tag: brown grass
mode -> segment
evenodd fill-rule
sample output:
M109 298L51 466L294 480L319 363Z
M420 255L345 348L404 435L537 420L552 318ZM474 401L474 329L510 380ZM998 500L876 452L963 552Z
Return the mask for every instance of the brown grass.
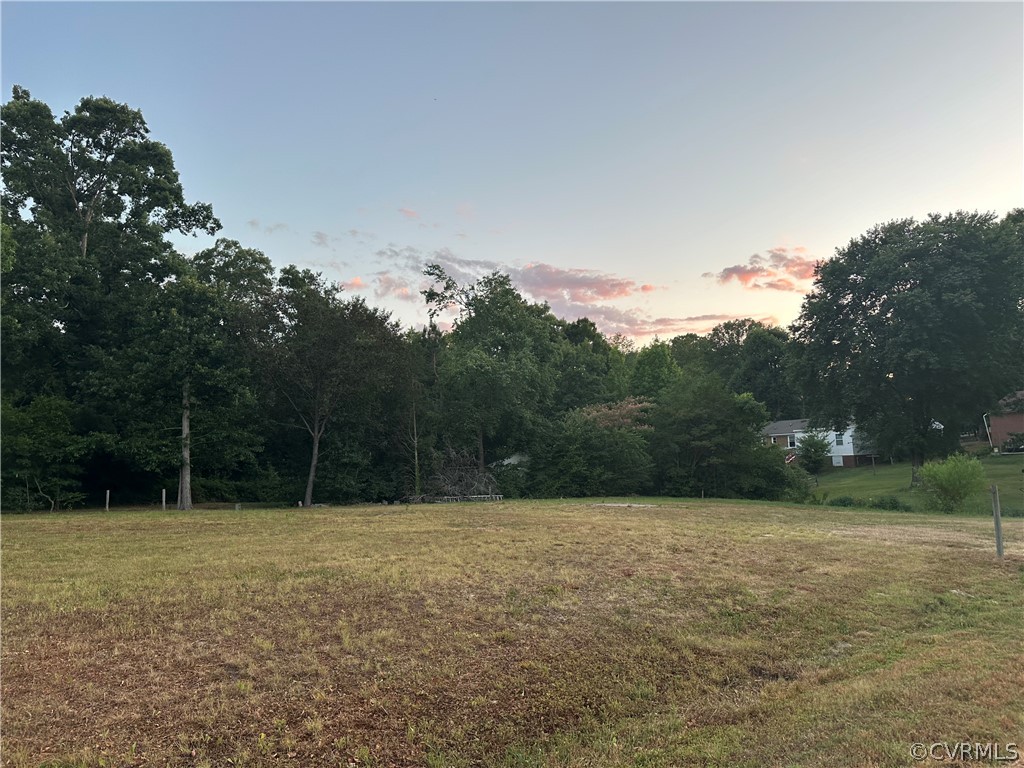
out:
M632 507L535 503L192 513L125 512L3 518L2 736L5 766L187 765L442 766L912 765L911 742L1024 742L1020 640L1024 619L1024 523L1006 524L1007 558L995 561L989 521L762 505L689 502Z

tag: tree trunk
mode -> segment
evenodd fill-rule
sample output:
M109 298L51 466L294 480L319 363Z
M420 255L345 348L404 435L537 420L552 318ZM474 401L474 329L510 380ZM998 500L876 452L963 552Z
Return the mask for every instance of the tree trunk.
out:
M182 390L182 423L181 446L181 459L179 475L179 483L177 507L180 510L188 510L192 509L190 438L190 408L189 379L185 378Z
M421 483L419 459L418 444L418 434L415 402L414 401L412 412L413 439L414 461L414 492L416 496L421 496Z
M478 429L478 465L481 470L485 470L484 451L484 431L482 423Z
M922 484L920 473L921 468L923 465L923 455L916 450L912 452L911 463L911 479L910 486L912 489L918 487Z
M303 506L308 507L312 506L312 497L315 477L318 460L319 444L323 429L314 424L314 429L312 432L313 439L311 460L303 504Z

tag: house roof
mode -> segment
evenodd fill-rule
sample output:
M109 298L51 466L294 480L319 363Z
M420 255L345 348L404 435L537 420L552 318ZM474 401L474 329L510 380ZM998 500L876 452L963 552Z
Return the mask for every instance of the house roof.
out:
M768 436L777 435L786 435L806 431L809 419L796 419L794 420L785 420L773 422L766 426L762 431L763 434Z

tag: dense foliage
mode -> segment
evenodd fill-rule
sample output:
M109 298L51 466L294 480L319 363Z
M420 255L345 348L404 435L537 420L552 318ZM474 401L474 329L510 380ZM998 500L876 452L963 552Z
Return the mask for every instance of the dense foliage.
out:
M812 416L836 430L854 422L884 455L904 455L919 466L927 456L947 453L956 447L961 428L1021 383L1024 340L1024 211L1016 210L1000 221L992 214L964 213L929 216L925 221L899 220L875 227L818 267L815 284L794 327L797 378Z
M163 488L185 510L195 501L325 502L376 501L443 493L455 487L526 496L660 494L778 499L806 494L806 479L760 433L769 420L813 415L838 424L853 418L888 450L911 444L933 417L955 423L1006 383L989 356L1019 352L1020 335L1004 317L1019 318L1019 285L1012 279L991 279L986 259L1005 271L1019 255L1020 215L1003 222L963 215L875 230L822 269L793 336L749 319L725 322L706 336L688 334L637 349L624 338L606 338L587 317L568 322L528 299L500 272L461 286L437 265L423 265L432 287L423 293L432 321L426 328L402 330L388 314L344 293L320 274L290 266L276 271L267 255L225 238L191 256L173 248L170 232L215 234L221 227L208 203L187 203L168 148L152 139L140 112L108 99L89 97L61 118L19 86L3 111L2 293L2 501L5 509L50 509L102 502L108 488L116 503L156 503ZM459 314L449 332L432 322L441 309L454 306ZM940 329L938 303L957 325ZM965 333L997 336L967 345ZM877 403L882 419L865 408ZM897 283L880 286L890 272Z
M985 472L978 458L956 453L941 461L926 462L921 471L924 488L931 498L934 504L939 510L950 513L961 512L967 499L985 487Z

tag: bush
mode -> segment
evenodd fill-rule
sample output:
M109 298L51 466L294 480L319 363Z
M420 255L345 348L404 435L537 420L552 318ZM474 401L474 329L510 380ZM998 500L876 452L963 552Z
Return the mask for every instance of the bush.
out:
M966 499L982 490L985 485L985 473L979 459L961 454L954 454L943 461L926 463L921 469L921 476L924 488L931 498L936 508L947 513L963 512Z
M830 443L823 435L816 433L811 433L805 435L799 442L796 449L796 454L801 465L807 472L816 475L825 467L830 455L831 447Z
M794 464L785 464L786 487L779 500L797 503L812 503L814 482L810 474L803 468Z
M912 507L895 496L889 495L869 500L868 506L873 509L893 511L912 511Z
M912 507L895 496L891 495L875 498L865 499L848 496L839 496L826 503L830 506L841 507L859 507L890 511L912 511Z
M848 496L838 496L827 502L829 506L840 507L849 507L864 506L863 500Z

